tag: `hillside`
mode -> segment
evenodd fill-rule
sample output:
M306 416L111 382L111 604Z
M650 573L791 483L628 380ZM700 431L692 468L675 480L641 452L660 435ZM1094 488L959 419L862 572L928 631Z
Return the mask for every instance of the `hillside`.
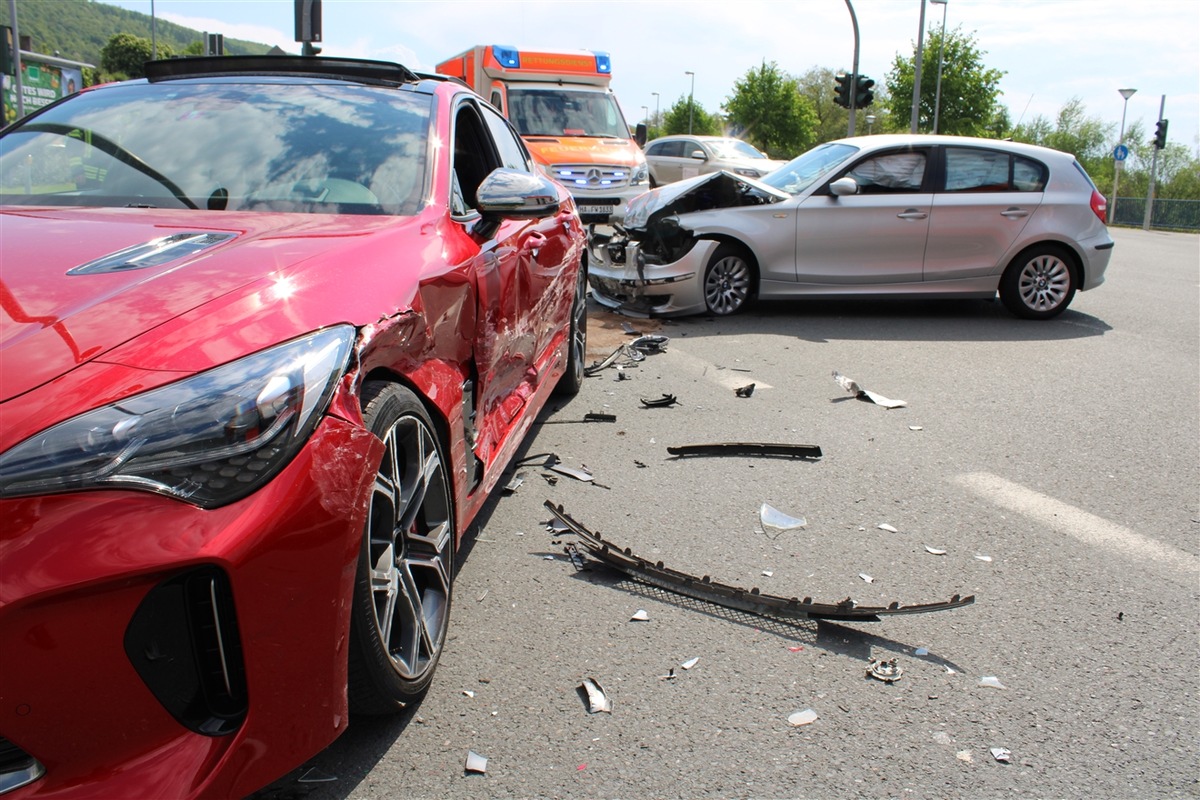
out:
M16 0L20 35L32 37L33 51L100 66L100 51L113 35L124 32L151 39L151 19L149 15L90 0ZM175 54L182 53L190 43L202 41L204 32L190 29L159 18L155 24L156 41L161 45L166 43ZM267 45L225 37L224 44L226 54L262 54L271 49ZM11 25L9 2L0 4L0 25Z

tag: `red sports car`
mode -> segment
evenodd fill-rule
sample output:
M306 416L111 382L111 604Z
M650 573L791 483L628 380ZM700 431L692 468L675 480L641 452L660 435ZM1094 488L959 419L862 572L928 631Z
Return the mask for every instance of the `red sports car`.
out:
M345 730L349 712L387 713L413 702L427 689L446 636L456 545L552 391L573 394L582 382L586 331L583 229L567 192L537 171L518 135L496 111L460 84L376 61L266 56L187 59L150 63L146 78L82 91L23 119L0 135L0 793L22 798L244 796L301 764Z

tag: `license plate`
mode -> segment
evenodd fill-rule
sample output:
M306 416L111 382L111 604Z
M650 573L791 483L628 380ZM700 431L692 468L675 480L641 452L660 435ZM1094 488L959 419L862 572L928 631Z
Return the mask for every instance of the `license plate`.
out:
M578 212L583 215L602 215L607 216L611 215L615 207L610 205L578 205Z

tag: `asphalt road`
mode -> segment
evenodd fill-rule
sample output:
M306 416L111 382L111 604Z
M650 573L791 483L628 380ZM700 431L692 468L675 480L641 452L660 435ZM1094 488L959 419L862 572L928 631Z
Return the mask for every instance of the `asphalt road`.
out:
M671 337L666 353L649 356L617 382L611 368L588 380L577 399L546 414L525 455L556 453L566 465L592 469L593 484L561 476L553 486L532 466L514 495L494 498L461 558L450 639L431 691L420 707L397 719L353 719L349 732L303 770L314 782L284 784L275 793L334 798L612 797L617 798L1123 798L1200 797L1198 643L1200 589L1200 241L1193 235L1114 230L1117 246L1106 285L1077 297L1068 313L1049 323L1021 321L991 302L779 303L732 320L629 321ZM545 527L549 499L594 531L666 566L775 594L864 604L915 603L974 593L972 607L868 623L778 623L648 589L604 569L576 572ZM824 449L821 460L670 457L667 445L723 441L812 443ZM614 316L598 312L591 317L591 356L597 359L628 339ZM851 398L831 378L835 370L908 407L891 410ZM808 521L804 528L769 537L758 523L761 503ZM576 688L591 676L613 700L612 713L589 714ZM869 660L894 658L904 675L891 685L865 677ZM464 773L468 750L488 758L486 775ZM639 399L676 394L673 408L644 409ZM615 413L616 423L579 423L588 411ZM788 716L810 708L817 718L794 728ZM751 383L753 396L738 398L733 389ZM1010 762L997 761L991 748L1010 750ZM1006 688L980 685L989 676Z

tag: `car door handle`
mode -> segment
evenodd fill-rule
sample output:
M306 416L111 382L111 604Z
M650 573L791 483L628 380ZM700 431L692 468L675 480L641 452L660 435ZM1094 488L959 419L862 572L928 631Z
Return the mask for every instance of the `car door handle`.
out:
M1004 216L1011 219L1019 218L1027 216L1029 212L1024 209L1016 207L1011 207L999 213Z
M927 212L921 211L919 209L911 208L897 214L897 217L901 219L907 219L918 220L927 218Z

